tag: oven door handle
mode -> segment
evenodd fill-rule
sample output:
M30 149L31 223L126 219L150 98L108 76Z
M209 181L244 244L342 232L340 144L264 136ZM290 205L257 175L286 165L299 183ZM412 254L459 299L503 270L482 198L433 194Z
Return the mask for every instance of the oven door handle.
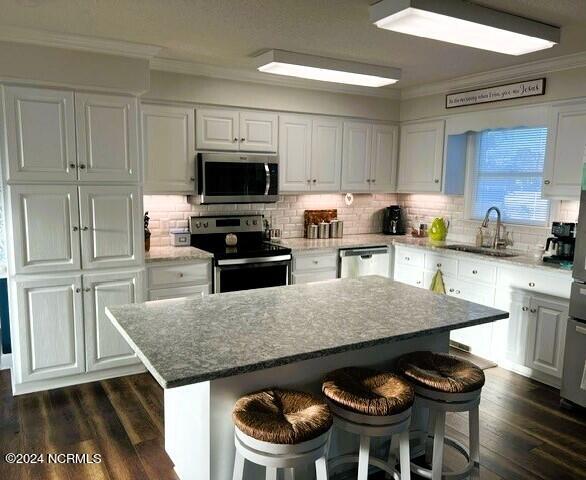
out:
M265 175L265 190L264 194L266 197L269 193L270 188L271 184L271 177L268 163L264 163Z
M290 261L292 257L289 253L285 255L281 255L269 257L243 258L238 259L234 259L218 260L217 263L218 266L243 265L261 263L277 262Z

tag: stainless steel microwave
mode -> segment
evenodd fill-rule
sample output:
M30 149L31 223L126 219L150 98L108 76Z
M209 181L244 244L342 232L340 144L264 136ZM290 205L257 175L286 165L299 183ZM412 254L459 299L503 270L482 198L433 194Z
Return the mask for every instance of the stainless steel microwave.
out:
M202 204L243 203L275 203L278 199L278 156L272 155L225 153L197 153L197 192Z

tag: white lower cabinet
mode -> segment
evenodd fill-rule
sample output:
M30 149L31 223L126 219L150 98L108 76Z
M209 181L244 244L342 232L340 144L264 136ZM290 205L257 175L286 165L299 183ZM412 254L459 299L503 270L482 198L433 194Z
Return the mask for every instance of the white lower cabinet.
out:
M81 274L36 280L17 281L14 285L17 299L17 310L11 308L11 319L13 323L13 334L17 343L17 349L14 354L21 367L16 369L19 383L41 380L46 380L85 372L82 286Z
M394 269L394 280L410 285L422 288L424 288L424 272L418 268L409 266L402 264L397 264Z
M87 372L137 364L141 362L134 352L113 325L105 313L105 307L135 303L144 301L144 288L142 270L116 273L99 273L87 274L83 276L86 359Z
M206 295L212 293L212 261L209 259L199 259L189 262L168 262L153 264L148 267L148 276L149 300L153 301L199 295Z
M303 284L336 279L338 276L338 251L333 252L313 252L294 254L292 264L292 284Z

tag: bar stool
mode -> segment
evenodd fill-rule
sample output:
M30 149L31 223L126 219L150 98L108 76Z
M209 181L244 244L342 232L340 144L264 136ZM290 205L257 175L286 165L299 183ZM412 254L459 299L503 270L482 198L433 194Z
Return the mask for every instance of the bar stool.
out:
M408 353L400 357L397 363L397 371L413 384L416 396L415 405L429 409L429 422L428 431L424 433L426 448L425 458L427 463L431 463L431 469L427 469L411 463L411 470L418 475L433 480L447 479L456 480L467 478L476 478L479 474L479 406L482 386L486 383L483 371L471 362L446 354L427 351ZM467 411L469 415L469 444L468 448L454 439L445 436L445 426L446 412L462 412ZM468 463L462 470L454 472L443 472L443 459L444 443L453 447L465 457Z
M235 426L235 440L236 452L233 475L233 480L243 480L245 460L266 467L266 480L277 480L277 469L286 469L285 478L292 480L295 468L315 463L317 480L328 480L326 456L332 424L332 416L325 401L309 393L273 388L245 395L237 401L233 410L233 419Z
M410 480L409 427L414 396L413 390L409 384L398 376L365 368L348 367L331 372L325 377L322 388L334 417L334 426L344 431L360 436L359 455L342 455L329 460L330 471L345 463L358 463L358 480L367 480L369 465L377 467L398 480ZM391 452L388 462L370 455L370 440L377 437L391 437ZM393 447L397 444L397 438L399 445L401 474L395 470L396 464Z

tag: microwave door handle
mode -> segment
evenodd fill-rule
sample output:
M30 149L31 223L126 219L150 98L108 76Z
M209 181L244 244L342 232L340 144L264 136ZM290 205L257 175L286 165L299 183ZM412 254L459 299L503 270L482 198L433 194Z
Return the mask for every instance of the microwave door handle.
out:
M271 177L268 163L264 163L265 173L265 190L264 194L266 197L269 193L270 188L271 184Z

